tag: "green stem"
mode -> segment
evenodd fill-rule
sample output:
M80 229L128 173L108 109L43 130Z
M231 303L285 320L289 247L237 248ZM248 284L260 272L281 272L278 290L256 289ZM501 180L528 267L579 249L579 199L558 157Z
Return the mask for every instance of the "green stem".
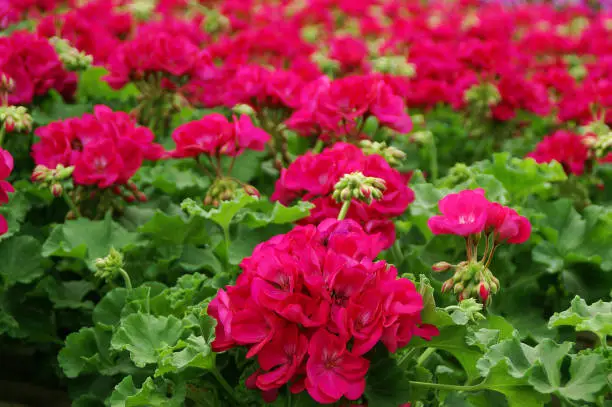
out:
M415 350L417 349L413 348L404 353L400 359L398 361L398 367L403 370L406 366L404 366L409 359L410 361L411 356L417 351Z
M316 143L312 150L313 153L317 154L321 152L323 148L324 144L324 142L319 138Z
M482 386L482 383L480 384L469 386L454 385L448 384L431 383L414 381L408 382L413 386L430 388L435 389L441 390L464 391L478 391L484 389L484 386Z
M79 209L72 199L70 197L65 190L61 193L65 201L73 213L75 214L76 218L80 218L81 214Z
M230 242L229 227L225 227L223 228L224 238L225 252L226 264L226 268L229 269L230 260L229 259Z
M286 407L292 407L292 401L291 392L289 388L287 387L286 405Z
M0 148L2 147L5 135L5 129L4 125L1 125L0 128Z
M126 288L131 291L132 289L132 285L130 277L128 273L122 268L118 270L124 280Z
M437 148L436 143L434 138L432 136L430 144L430 158L431 176L431 180L432 182L437 180L439 175L438 162Z
M234 394L234 390L224 378L216 368L211 371L211 372L222 387L235 404L233 405L237 405L240 404L236 398Z
M417 366L419 366L423 364L436 350L436 348L432 347L428 348L420 355L420 356L417 361Z
M350 199L346 201L344 201L341 209L337 219L340 220L346 219L345 218L346 216L351 203Z

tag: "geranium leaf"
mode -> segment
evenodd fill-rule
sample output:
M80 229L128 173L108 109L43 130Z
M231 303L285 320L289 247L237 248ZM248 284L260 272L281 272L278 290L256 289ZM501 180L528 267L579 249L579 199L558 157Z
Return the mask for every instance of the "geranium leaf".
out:
M112 338L111 347L117 350L129 350L131 358L137 367L142 367L157 361L159 352L168 346L174 346L183 333L182 322L173 316L167 317L138 313L140 314L131 314L121 321L121 325Z
M151 377L147 378L140 388L135 387L132 376L127 376L116 386L114 391L109 400L111 407L180 407L185 405L186 387L184 383L174 383L165 379L158 379L154 381Z
M601 300L590 305L587 305L586 301L577 296L572 300L570 308L560 313L556 313L550 318L549 327L568 326L573 326L576 331L589 331L594 333L601 338L604 342L607 336L612 336L612 302L605 302Z

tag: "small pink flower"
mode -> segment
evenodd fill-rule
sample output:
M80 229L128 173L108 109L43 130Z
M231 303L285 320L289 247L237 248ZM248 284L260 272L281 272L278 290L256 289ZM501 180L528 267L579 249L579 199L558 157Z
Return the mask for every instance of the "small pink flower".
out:
M453 234L461 236L467 236L473 234L478 234L484 230L487 220L487 209L491 203L484 197L484 190L480 189L474 190L465 190L458 193L446 195L439 203L439 207L442 215L434 216L429 219L428 226L434 234Z
M369 361L360 356L356 356L347 350L345 341L323 329L319 329L310 340L307 368L306 389L313 399L320 403L334 403L344 396L350 400L355 400L362 396L365 389L365 375L369 366Z

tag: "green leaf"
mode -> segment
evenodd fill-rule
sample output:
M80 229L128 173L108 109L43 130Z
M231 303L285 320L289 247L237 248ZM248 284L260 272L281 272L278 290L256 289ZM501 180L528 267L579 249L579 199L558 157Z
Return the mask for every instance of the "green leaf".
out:
M107 293L94 308L92 317L94 324L98 324L102 326L113 327L119 323L122 310L125 305L128 294L128 290L122 287L118 287Z
M109 352L111 337L111 332L97 327L93 328L87 327L68 335L64 346L59 353L58 358L59 364L67 377L74 378L84 373L95 373L106 368L112 368L114 364Z
M182 321L173 316L168 317L145 314L131 314L121 321L121 326L113 336L111 343L112 348L118 350L129 350L131 359L140 368L157 361L159 352L168 346L174 346L183 333Z
M550 397L539 393L529 386L524 378L518 378L508 373L509 369L507 360L502 360L492 368L483 382L477 387L495 391L504 394L508 402L508 407L542 407L545 403L549 401Z
M310 215L310 210L315 206L311 202L299 201L296 205L288 207L284 206L278 202L273 204L266 200L261 200L248 205L245 210L240 212L236 217L236 221L246 225L251 228L258 228L272 224L280 224L293 223Z
M8 232L0 236L0 241L1 241L10 237L17 233L21 229L21 225L24 221L26 216L32 205L25 192L19 190L15 185L16 192L11 195L8 203L0 206L0 214L6 218L8 225Z
M168 215L158 210L149 221L139 228L140 232L147 235L157 243L180 245L187 242L204 243L208 240L208 235L201 221L197 219L184 220L180 215Z
M243 192L239 192L234 200L221 202L218 208L214 208L207 210L204 209L194 201L190 199L185 200L180 206L192 216L200 216L213 221L226 230L228 229L230 224L239 211L250 204L258 201L258 198L247 194Z
M366 388L364 393L369 405L381 407L395 407L410 400L410 385L404 371L399 368L396 359L390 357L387 351L381 347L377 347L374 351L374 359L371 364L366 377Z
M179 260L179 264L184 270L192 272L199 271L203 269L209 270L215 274L221 273L223 270L223 266L212 250L208 248L204 249L196 247L192 245L187 245L183 248L183 252Z
M41 251L42 245L34 238L30 236L19 236L11 238L0 243L0 258L2 262L0 269L0 274L6 286L10 286L19 283L28 283L33 281L45 273L41 263L44 259L41 255Z
M508 192L515 202L531 195L544 195L549 193L552 189L552 183L565 181L567 177L561 165L556 161L538 164L532 158L520 159L522 158L511 157L509 153L498 153L493 155L492 161L482 161L474 165L474 169L482 171L482 173L494 176L503 186Z
M567 265L577 263L592 263L598 265L605 271L612 271L612 251L608 250L612 242L612 211L596 205L592 205L585 209L583 217L575 210L572 202L566 198L549 203L543 204L537 209L546 215L537 222L538 228L545 238L535 248L533 252L533 258L536 262L546 265L549 272L557 273L564 270Z
M109 86L107 82L101 78L109 73L105 68L98 66L93 66L80 74L77 91L77 97L80 99L85 99L98 100L102 99L126 101L139 95L139 91L133 83L130 83L120 90L115 90Z
M95 269L94 263L96 259L107 255L111 247L119 250L129 245L135 241L137 235L127 231L118 224L113 221L109 213L103 221L94 221L84 218L68 221L63 224L55 226L42 248L42 255L46 257L54 256L81 259L85 261L91 270Z
M132 376L127 376L116 386L114 391L109 400L111 407L181 407L185 405L186 387L184 383L173 383L164 379L154 380L150 377L146 379L141 388L137 388L134 384Z
M440 334L429 341L419 338L415 338L409 343L408 347L421 348L427 348L431 347L449 352L454 356L465 370L469 380L472 381L480 376L479 372L476 366L477 361L481 358L483 354L477 347L468 345L465 340L467 333L467 329L465 326L451 325L439 327Z
M549 327L568 326L573 326L576 331L589 331L595 333L604 342L607 336L612 336L612 302L604 302L601 300L590 305L587 305L586 301L577 296L572 300L570 308L560 313L556 313L549 319Z
M569 343L557 344L550 340L545 340L537 346L541 361L534 366L528 382L538 391L545 394L552 394L572 400L596 401L596 394L607 385L607 362L603 356L595 353L584 355L575 355L571 356L570 374L571 378L566 384L562 384L561 366L565 357L573 345Z
M34 123L38 126L46 125L54 121L82 116L82 115L91 111L92 105L89 103L67 104L57 90L50 90L45 99L41 104L35 104L31 111L31 115Z
M493 367L501 362L505 362L507 373L516 378L525 378L529 370L534 364L538 358L536 349L520 342L517 334L513 338L503 341L498 344L491 346L483 358L478 361L477 367L482 376L487 376Z
M185 340L181 340L173 347L166 348L162 353L155 374L156 377L161 376L167 373L176 373L190 367L196 368L204 370L209 370L213 368L215 364L215 355L212 353L210 345L204 337L192 335Z
M80 308L89 309L93 308L93 304L90 300L85 301L84 298L87 294L95 289L94 283L85 280L61 281L50 276L43 279L38 285L38 286L46 291L49 298L56 308L67 308L78 309Z

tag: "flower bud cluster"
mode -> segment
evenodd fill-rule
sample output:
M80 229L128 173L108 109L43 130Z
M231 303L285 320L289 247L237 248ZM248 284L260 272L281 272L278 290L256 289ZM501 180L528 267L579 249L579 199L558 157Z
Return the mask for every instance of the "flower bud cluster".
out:
M55 197L59 197L63 194L64 190L62 183L64 181L71 177L74 170L74 166L65 167L64 165L58 164L53 170L43 165L37 165L34 170L31 177L31 181L37 183L43 188L48 188Z
M372 63L374 71L394 75L406 77L411 78L416 75L416 69L414 64L407 62L405 56L399 55L401 56L383 56L375 59Z
M447 279L443 284L441 288L442 292L452 292L457 295L459 302L469 298L480 298L484 304L490 302L491 294L495 294L499 291L500 285L499 281L483 263L472 261L464 261L456 265L451 265L445 262L441 262L433 265L432 270L439 272L445 271L452 268L455 271L451 278Z
M124 260L123 256L120 252L113 248L111 248L108 255L105 257L96 259L95 264L96 271L95 272L95 276L99 278L107 281L111 279L120 272L124 265Z
M53 37L49 41L54 48L65 69L69 71L80 71L88 69L93 64L93 57L90 55L71 46L67 40L57 37Z
M358 171L343 176L335 185L332 197L336 202L349 202L353 199L363 202L369 205L372 201L381 199L386 188L385 182L383 179L374 177L367 177L362 173Z
M486 109L497 104L501 101L501 95L498 89L494 84L488 83L475 84L464 92L464 101L476 108L482 109Z
M26 107L22 106L17 106L9 105L7 106L0 106L0 122L6 132L10 133L14 131L21 132L31 132L33 121L31 116L28 112ZM0 94L2 91L0 88Z
M381 156L388 162L391 167L396 167L400 165L402 160L406 158L406 154L402 151L394 147L388 146L383 142L375 142L368 140L364 140L359 143L361 148L365 155L372 155L376 154Z

